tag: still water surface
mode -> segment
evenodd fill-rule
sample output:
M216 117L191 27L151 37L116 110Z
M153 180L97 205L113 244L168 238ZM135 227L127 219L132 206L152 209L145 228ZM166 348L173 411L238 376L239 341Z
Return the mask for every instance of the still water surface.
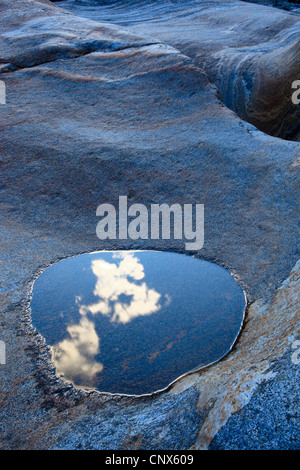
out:
M231 348L242 326L246 304L244 293L228 271L218 265L189 256L167 252L145 251L111 251L86 254L60 261L45 270L35 282L33 287L31 307L33 325L51 347L52 357L57 373L78 387L106 392L134 395L148 394L165 388L180 376L209 364L223 357Z

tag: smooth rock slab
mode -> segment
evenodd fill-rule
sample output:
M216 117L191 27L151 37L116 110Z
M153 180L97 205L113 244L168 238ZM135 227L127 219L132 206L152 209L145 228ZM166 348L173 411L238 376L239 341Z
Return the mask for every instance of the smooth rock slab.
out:
M33 323L51 346L53 360L58 373L77 386L108 392L139 395L151 393L165 388L181 376L218 360L230 350L240 330L243 321L246 304L244 293L228 271L213 263L173 253L149 251L113 251L87 254L63 260L44 271L34 284L31 306Z
M163 15L154 22L156 2L143 2L149 17L125 32L128 21L138 19L124 1L124 22L119 27L119 9L114 9L113 25L88 20L67 12L46 0L0 0L1 79L6 83L7 104L1 107L1 204L2 294L0 307L1 339L6 345L7 361L0 371L0 445L2 449L90 448L99 449L206 449L216 435L215 448L299 448L299 431L290 415L296 390L295 366L287 368L282 355L293 355L291 345L299 331L299 217L299 143L267 136L222 105L216 88L228 107L232 96L237 96L235 111L242 117L243 87L249 85L249 108L259 117L257 103L270 103L270 116L280 123L285 101L290 104L290 83L299 77L298 41L300 28L299 17L279 10L236 1L196 2L192 15L187 10L187 2L181 2L182 14L174 16L174 3L164 1ZM27 298L35 274L60 258L103 249L146 249L182 251L182 241L145 240L134 243L100 243L96 236L96 208L101 203L116 203L120 194L127 195L131 203L203 203L205 207L205 245L198 256L218 263L237 275L251 303L243 331L229 355L212 366L178 381L169 391L150 398L117 397L76 389L55 375L46 344L33 330L27 314ZM269 399L260 385L270 380L277 399ZM252 85L240 79L249 64L253 73ZM246 420L240 412L249 403ZM261 409L253 408L254 401L263 403ZM272 126L265 130L274 134L277 130ZM269 77L277 84L270 86Z

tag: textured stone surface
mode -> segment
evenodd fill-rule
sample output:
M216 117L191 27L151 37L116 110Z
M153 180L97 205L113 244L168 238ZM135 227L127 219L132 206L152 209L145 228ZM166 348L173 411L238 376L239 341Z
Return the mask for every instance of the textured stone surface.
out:
M84 2L79 6L72 0L61 3L66 7L90 18L114 22L129 27L138 34L150 35L172 45L192 58L199 68L204 68L208 76L218 87L223 102L243 118L268 134L290 139L298 139L300 109L291 102L291 83L298 79L300 54L299 39L299 15L283 13L278 9L255 5L237 0L217 1L190 1L183 3L178 1L168 2L155 2L151 10L147 6L147 2L128 2L117 2L123 5L115 9L115 3L101 6L91 2Z
M0 366L0 445L2 449L25 448L175 449L202 448L298 448L300 443L295 422L297 391L295 383L299 365L291 363L291 344L299 333L299 265L298 261L299 143L276 138L265 134L243 120L222 102L256 125L270 133L278 134L278 123L282 121L282 136L288 137L289 119L294 136L299 110L290 104L288 90L291 81L299 78L299 44L300 16L276 9L235 1L185 2L126 2L96 9L80 7L77 16L47 1L0 0L0 79L6 83L7 104L0 107L1 149L1 241L3 283L1 289L0 339L6 342L8 364ZM205 203L205 246L196 256L216 261L231 270L246 291L250 305L244 329L232 352L218 364L181 380L167 392L147 399L119 398L76 390L56 377L47 347L30 325L29 299L32 282L39 272L57 259L102 248L148 248L184 251L181 240L100 242L96 237L96 207L103 202L117 204L119 195L128 195L130 203ZM251 71L247 108L243 110L246 69ZM270 80L275 81L276 93L269 97ZM91 14L97 21L82 18Z

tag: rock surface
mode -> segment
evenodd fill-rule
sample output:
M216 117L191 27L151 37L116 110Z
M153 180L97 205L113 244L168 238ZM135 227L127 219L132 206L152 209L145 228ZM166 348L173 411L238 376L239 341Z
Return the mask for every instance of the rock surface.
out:
M258 7L238 0L219 2L185 2L184 6L179 2L154 2L154 15L147 5L142 8L139 1L121 2L122 8L115 8L115 4L100 6L92 2L83 2L79 8L76 1L63 1L62 6L88 17L103 21L111 21L130 28L139 34L152 36L172 45L193 59L197 66L205 70L209 79L217 85L223 102L241 117L268 134L289 139L298 138L299 131L300 109L291 102L291 83L298 79L300 54L299 16L295 14L282 14L282 11L263 6Z
M299 254L298 250L299 188L299 143L281 139L267 134L293 139L299 130L299 109L291 101L291 82L300 78L299 53L300 16L271 8L237 1L143 2L115 2L104 6L63 2L54 4L46 0L0 0L0 78L6 85L6 105L0 105L1 147L1 232L3 284L1 291L1 340L6 343L7 363L0 366L0 412L1 420L0 445L2 449L75 448L112 449L299 448L299 436L295 422L298 365L293 364L291 346L299 333ZM195 256L215 261L231 270L246 291L249 303L245 326L232 352L218 364L181 380L167 392L148 398L120 398L77 390L57 377L50 361L47 345L31 326L29 304L32 282L41 270L60 258L97 249L148 248L184 251L184 244L178 240L99 241L96 237L96 206L105 202L117 205L119 195L127 195L130 203L205 203L205 245Z

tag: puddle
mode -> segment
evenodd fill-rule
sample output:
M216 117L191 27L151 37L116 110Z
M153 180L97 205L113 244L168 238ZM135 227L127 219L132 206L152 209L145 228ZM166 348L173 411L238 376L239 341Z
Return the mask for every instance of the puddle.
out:
M31 307L33 325L51 347L52 358L58 375L80 388L97 390L104 392L132 395L148 394L164 389L182 375L201 368L222 358L231 348L242 326L246 304L244 292L227 270L215 264L188 256L169 252L145 251L111 251L86 254L60 261L45 270L35 282L33 287Z

